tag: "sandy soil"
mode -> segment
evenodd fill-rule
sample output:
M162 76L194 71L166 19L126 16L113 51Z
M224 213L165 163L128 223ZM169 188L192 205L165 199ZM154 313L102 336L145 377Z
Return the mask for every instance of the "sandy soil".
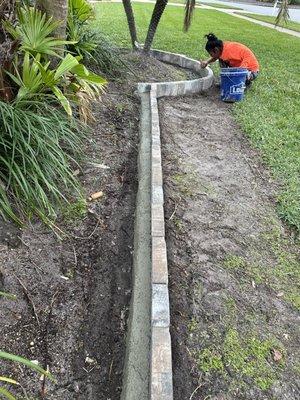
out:
M277 217L274 198L277 188L262 163L260 155L253 149L234 121L230 111L231 106L220 102L216 89L207 94L200 96L161 100L160 104L163 144L163 156L166 204L167 241L169 263L175 400L202 400L206 399L223 400L295 400L300 398L299 363L299 246Z

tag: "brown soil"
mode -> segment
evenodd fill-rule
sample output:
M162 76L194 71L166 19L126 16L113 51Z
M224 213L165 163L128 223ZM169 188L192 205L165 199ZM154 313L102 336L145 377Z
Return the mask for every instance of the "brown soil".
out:
M277 188L262 163L260 156L251 146L234 121L230 111L231 106L220 102L216 90L212 90L208 95L160 100L166 206L167 247L169 264L175 400L202 400L206 399L223 400L295 400L300 398L299 365L299 287L299 249L276 215L274 197Z
M60 229L70 234L61 241L45 226L35 221L22 231L12 224L0 222L0 291L17 295L15 301L0 296L0 324L1 328L0 349L38 361L44 368L48 367L58 383L39 381L39 377L27 368L0 360L0 375L12 376L22 384L23 389L11 389L21 395L37 398L61 400L87 399L112 400L119 399L121 391L127 317L131 293L131 274L133 243L133 229L136 187L136 164L138 137L139 99L134 93L138 81L170 79L174 80L182 78L182 72L153 60L129 53L126 57L134 76L129 71L122 82L110 84L100 103L94 105L94 115L97 122L93 125L91 137L87 137L85 153L88 161L83 164L80 173L80 179L87 197L94 192L103 191L104 195L99 201L89 202L86 215L81 218L73 208L68 218L62 218L56 222Z

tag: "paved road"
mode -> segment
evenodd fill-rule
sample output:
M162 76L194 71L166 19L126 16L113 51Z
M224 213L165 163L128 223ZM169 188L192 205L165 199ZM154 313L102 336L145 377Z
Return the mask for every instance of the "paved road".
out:
M228 6L238 7L246 11L248 11L259 14L266 15L274 15L273 12L273 7L263 6L253 4L241 3L237 1L238 2L230 2L221 0L214 1L216 0L202 0L206 3L214 3L225 4ZM290 8L290 19L293 21L300 22L300 9L298 8ZM200 0L197 2L201 3L201 1Z

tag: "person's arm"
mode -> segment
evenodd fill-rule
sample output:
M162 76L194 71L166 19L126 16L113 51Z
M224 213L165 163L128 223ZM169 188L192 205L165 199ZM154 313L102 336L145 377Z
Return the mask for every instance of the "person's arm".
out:
M205 61L200 61L202 69L203 68L205 68L210 64L216 61L217 59L213 57L211 57L211 58Z

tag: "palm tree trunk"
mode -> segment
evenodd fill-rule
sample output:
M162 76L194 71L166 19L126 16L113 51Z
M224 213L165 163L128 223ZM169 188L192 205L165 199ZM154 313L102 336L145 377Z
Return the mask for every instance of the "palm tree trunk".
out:
M53 17L54 20L57 20L61 22L61 24L55 33L56 36L62 39L66 39L66 31L68 11L68 0L37 0L36 3L37 7L44 11L49 17Z
M131 0L122 0L123 4L127 19L129 29L132 43L132 46L134 49L138 46L136 45L138 41L137 38L137 33L136 28L134 15L131 3Z
M279 24L284 22L286 25L290 18L289 13L289 8L290 0L283 0L281 3L278 13L277 17L276 18L275 25L278 26Z
M155 5L154 8L149 26L147 35L143 51L147 54L149 52L154 38L155 33L161 17L167 5L168 1L169 0L157 0Z
M15 12L15 0L2 0L0 3L0 22L1 20L0 29L0 99L8 102L13 99L13 91L11 87L11 83L9 79L5 73L5 71L11 71L12 62L14 57L15 52L18 45L18 41L12 41L5 31L2 26L2 22L5 20L13 20Z

